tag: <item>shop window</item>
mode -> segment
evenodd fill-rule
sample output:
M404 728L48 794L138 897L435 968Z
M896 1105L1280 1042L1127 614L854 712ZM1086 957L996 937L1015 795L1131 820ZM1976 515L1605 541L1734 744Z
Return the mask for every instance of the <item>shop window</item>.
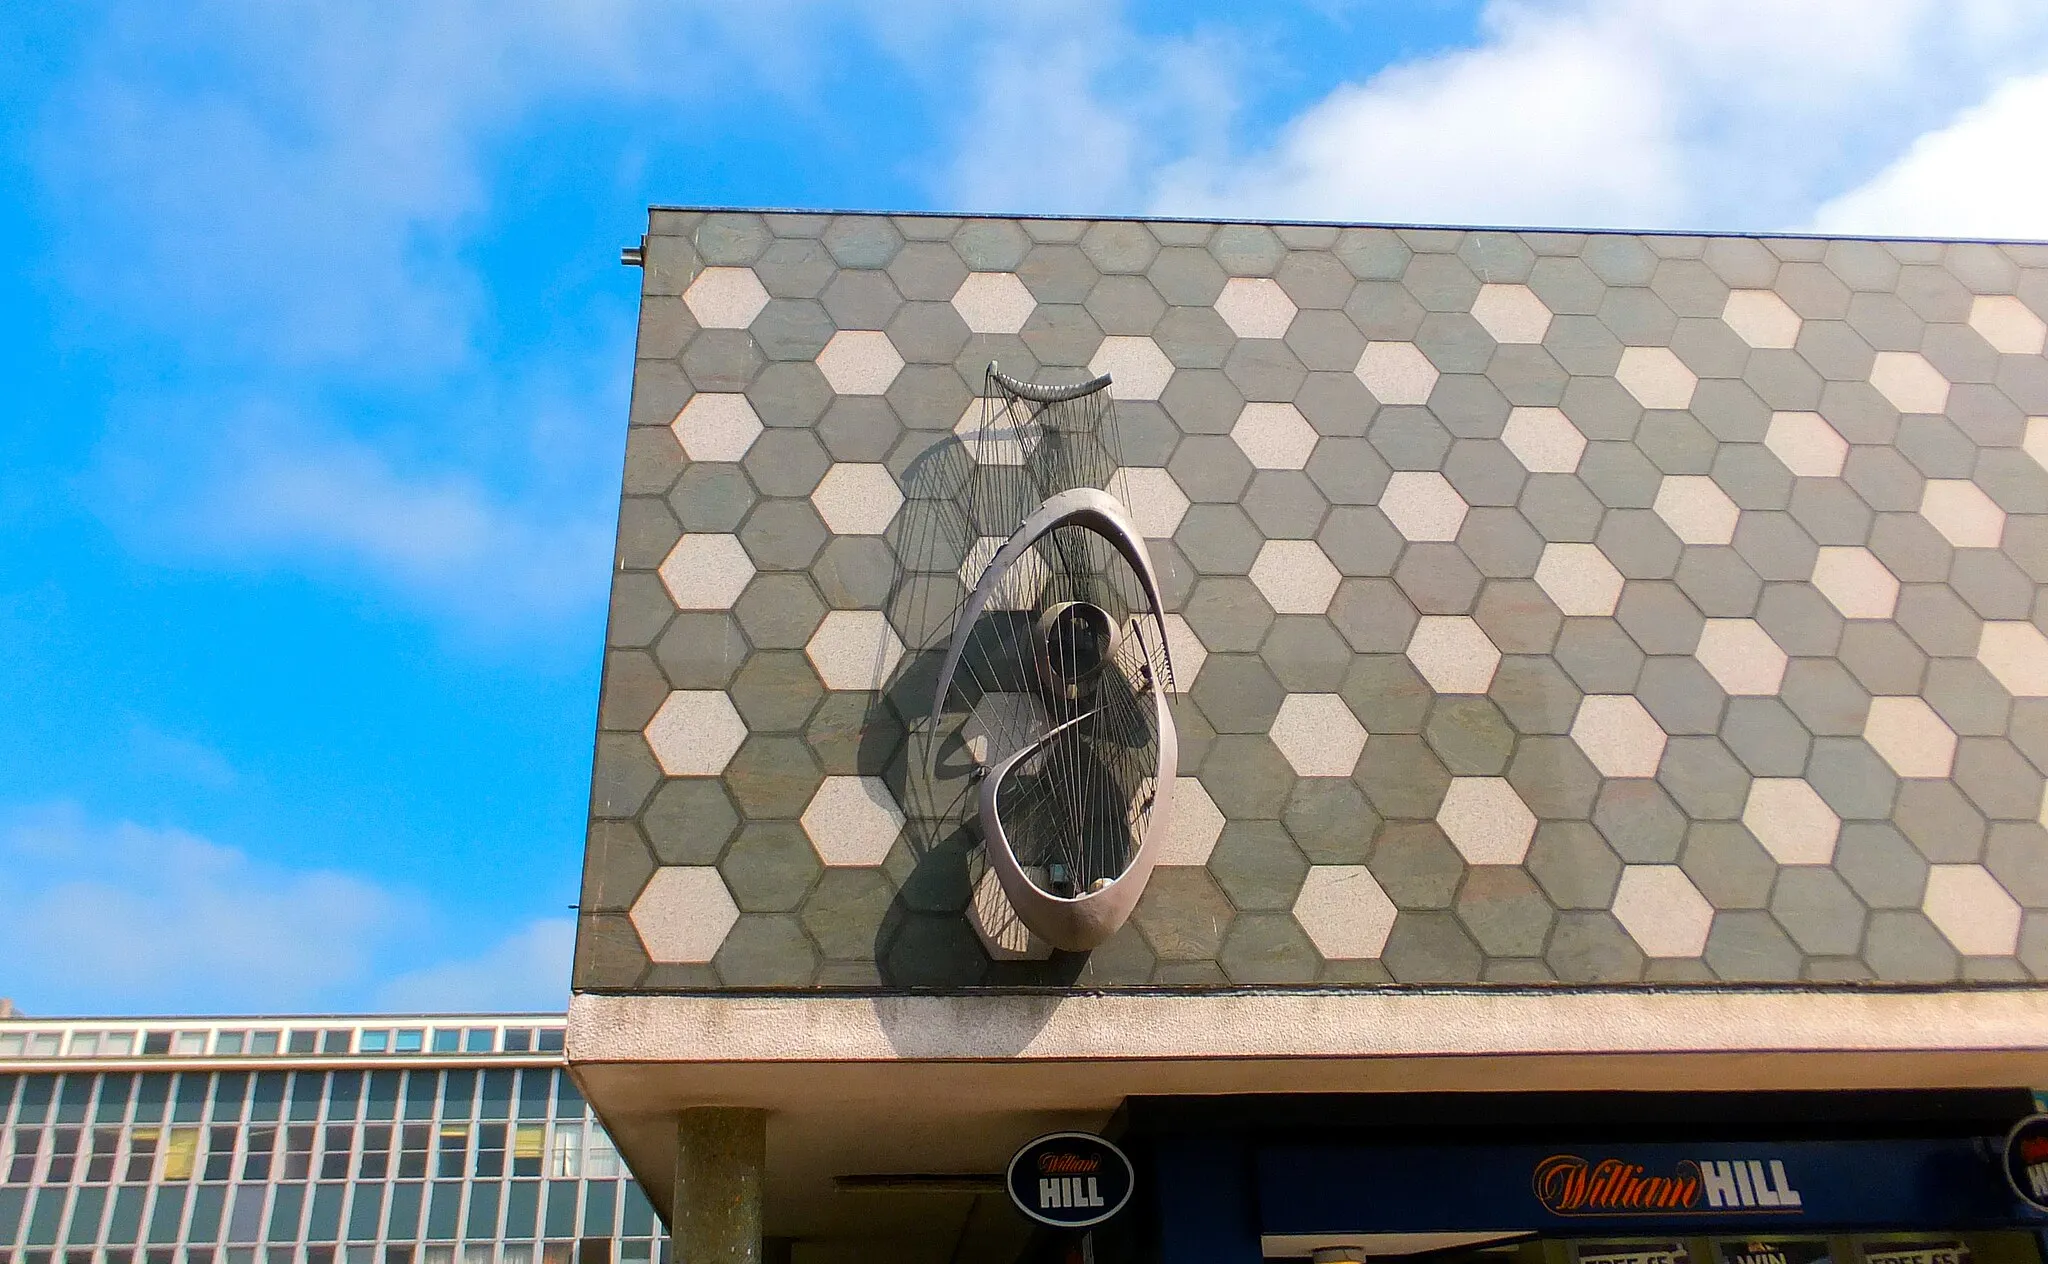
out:
M276 1031L256 1031L251 1033L249 1051L252 1055L263 1056L275 1055L278 1050L280 1033Z
M215 1050L218 1055L239 1055L244 1052L246 1041L246 1033L242 1031L222 1031L215 1034Z
M361 1154L358 1166L358 1177L367 1180L382 1180L389 1174L389 1153L393 1137L393 1128L389 1125L371 1124L364 1128Z
M310 1055L316 1052L318 1033L312 1030L294 1029L287 1034L287 1050L292 1055L299 1056Z
M387 1030L367 1030L359 1033L358 1044L359 1051L366 1054L380 1054L389 1051L391 1033Z
M397 1053L416 1053L422 1050L424 1033L422 1029L401 1029L396 1031L394 1048Z

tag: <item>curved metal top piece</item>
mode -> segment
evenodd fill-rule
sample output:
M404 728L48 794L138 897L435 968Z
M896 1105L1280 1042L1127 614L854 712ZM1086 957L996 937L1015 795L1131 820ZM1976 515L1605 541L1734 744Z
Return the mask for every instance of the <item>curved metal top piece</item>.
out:
M1052 403L1074 400L1103 390L1111 384L1111 377L1106 374L1080 383L1068 385L1046 385L1019 381L1001 373L992 361L987 375L1007 393L1021 399L1036 403Z

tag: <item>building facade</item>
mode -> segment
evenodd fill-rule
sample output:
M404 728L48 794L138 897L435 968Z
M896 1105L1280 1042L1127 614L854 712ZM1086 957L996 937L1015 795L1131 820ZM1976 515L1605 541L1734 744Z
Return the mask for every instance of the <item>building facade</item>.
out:
M564 1066L562 1018L557 1015L15 1021L0 1024L0 1260L13 1264L623 1264L654 1261L659 1225Z
M809 1258L1011 1258L1029 1228L987 1184L1020 1141L1060 1126L1111 1127L1153 1156L1128 1250L1248 1259L1422 1229L1326 1222L1337 1238L1257 1227L1285 1200L1253 1178L1289 1146L1364 1146L1422 1161L1417 1093L1489 1094L1497 1136L1451 1110L1468 1141L1609 1145L1947 1141L1976 1149L2048 1079L2048 371L2048 246L2016 244L655 209L637 250L643 290L570 1022L569 1060L659 1206L691 1226L693 1153L759 1169L751 1231ZM1047 743L1066 678L957 685L951 647L997 615L1041 628L1073 602L1049 585L1004 604L984 581L1027 547L1032 504L994 491L1088 445L1060 477L1109 498L1155 580L1159 631L1127 685L1169 705L1125 747L1143 756L1118 843L1144 862L1077 886L1062 862L1003 865L988 844L1007 715ZM1116 887L1136 903L1080 950L1031 907ZM1284 1137L1228 1127L1190 1103L1307 1093ZM1604 1132L1564 1129L1554 1093L1658 1094ZM1316 1118L1406 1117L1407 1131L1318 1133ZM1829 1152L1848 1171L1921 1161L1897 1150ZM1103 376L1093 421L1046 420ZM1822 1093L1761 1107L1668 1094ZM1196 1151L1224 1155L1203 1179L1164 1172ZM2009 1202L1955 1227L2024 1224ZM1893 1226L1838 1208L1826 1232ZM1235 1226L1180 1232L1226 1206Z

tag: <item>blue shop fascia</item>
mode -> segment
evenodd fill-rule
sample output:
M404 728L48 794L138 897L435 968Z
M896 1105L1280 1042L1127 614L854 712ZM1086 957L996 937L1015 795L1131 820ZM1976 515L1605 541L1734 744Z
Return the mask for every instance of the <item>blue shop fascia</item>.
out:
M1251 1264L1264 1260L1347 1261L1409 1260L1419 1264L2044 1264L2048 1259L2048 1216L2023 1191L2048 1189L2048 1164L2020 1156L2048 1156L2048 1119L2036 1122L2037 1140L2013 1137L2016 1125L2041 1114L2042 1101L2029 1090L1701 1093L1465 1093L1353 1096L1291 1095L1130 1098L1105 1132L1129 1155L1137 1186L1127 1210L1085 1234L1045 1230L1031 1255L1050 1264Z

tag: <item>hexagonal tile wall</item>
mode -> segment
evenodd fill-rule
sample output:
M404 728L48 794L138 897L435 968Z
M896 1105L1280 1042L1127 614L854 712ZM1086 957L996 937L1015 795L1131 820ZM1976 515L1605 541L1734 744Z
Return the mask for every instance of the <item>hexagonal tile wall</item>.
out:
M1691 406L1698 379L1670 348L1661 346L1631 346L1624 350L1615 373L1616 380L1645 408L1670 410L1685 409Z
M1314 865L1310 867L1292 906L1292 914L1323 958L1334 960L1375 959L1383 953L1399 910L1365 865Z
M1435 818L1463 860L1472 865L1520 865L1527 854L1538 823L1535 816L1507 779L1496 777L1457 777L1452 780Z
M903 655L905 648L882 612L837 610L828 612L806 644L805 651L827 690L870 690L880 688L894 672Z
M1569 734L1600 774L1618 778L1648 778L1656 775L1667 745L1667 735L1636 697L1629 695L1589 695L1582 699Z
M1127 507L1139 532L1149 540L1170 540L1183 520L1190 506L1189 500L1165 468L1131 468L1119 471Z
M1588 441L1562 410L1552 407L1525 406L1512 408L1500 438L1524 468L1532 473L1573 473L1577 471Z
M1015 274L1006 272L977 272L967 275L951 298L951 303L971 333L1013 335L1024 329L1037 304L1030 291Z
M1502 658L1498 649L1475 620L1461 616L1426 616L1417 620L1404 653L1432 690L1444 694L1480 694L1489 691Z
M719 610L732 608L757 571L737 536L721 534L682 535L663 560L658 573L676 608L686 610Z
M1870 375L1870 383L1901 413L1935 414L1945 411L1950 389L1949 381L1919 352L1883 351L1877 353Z
M1956 735L1921 696L1883 696L1871 699L1862 733L1865 740L1899 776L1911 778L1945 778L1952 772L1957 742Z
M878 331L842 330L834 334L816 358L817 366L834 392L841 395L873 396L885 394L904 368L904 360L885 333Z
M751 325L771 298L754 272L749 268L715 266L705 268L683 293L683 300L700 326L706 329L744 329Z
M694 395L677 413L670 426L686 456L693 461L720 462L737 462L744 458L764 428L750 402L744 394L707 392Z
M1256 469L1299 470L1307 464L1318 438L1315 430L1293 404L1252 402L1245 405L1231 433L1231 438Z
M1266 277L1234 277L1227 281L1214 303L1214 311L1239 338L1256 339L1284 339L1296 315L1296 306L1277 282Z
M1923 489L1919 512L1952 545L1958 548L1997 548L2002 540L2006 519L2004 511L1973 482L1963 479L1929 479Z
M1982 626L1976 657L2008 693L2016 697L2048 697L2048 638L2031 623L2016 621L1989 621Z
M1327 610L1343 577L1314 540L1268 540L1261 546L1249 572L1249 577L1275 611L1282 614L1324 614Z
M1735 696L1763 696L1779 693L1790 658L1759 624L1749 619L1707 619L1703 625L1695 657L1728 695Z
M1174 365L1152 338L1134 336L1114 336L1104 338L1087 365L1092 374L1111 376L1110 394L1118 400L1151 401L1161 397L1174 373Z
M1367 732L1340 695L1295 693L1286 696L1270 726L1270 738L1297 775L1304 777L1350 777L1368 740Z
M1527 285L1490 283L1481 286L1472 304L1472 316L1497 342L1513 344L1541 343L1550 326L1552 313Z
M1765 438L1766 445L1792 475L1803 477L1832 478L1841 475L1850 447L1839 433L1817 412L1775 412L1772 416Z
M1807 781L1799 778L1759 778L1752 781L1741 819L1775 861L1782 865L1827 865L1834 857L1842 821Z
M1206 866L1227 822L1198 777L1181 777L1176 779L1171 798L1171 807L1158 846L1156 863L1160 865L1185 866Z
M820 860L827 866L874 866L885 862L906 820L884 779L870 776L827 776L815 792L799 820Z
M1404 538L1410 541L1453 541L1457 538L1470 506L1443 475L1434 471L1404 471L1390 475L1378 507Z
M1900 586L1898 580L1868 548L1829 546L1818 550L1811 577L1812 583L1844 617L1854 619L1889 619L1896 607Z
M1572 616L1612 616L1624 589L1624 578L1597 546L1592 544L1553 543L1545 545L1534 574L1535 581L1562 613Z
M1728 544L1734 538L1740 510L1712 478L1701 476L1667 476L1661 480L1653 507L1680 541L1689 544Z
M1973 864L1938 864L1929 868L1921 909L1956 949L1966 956L2009 956L2016 952L2022 917L2021 906L1984 866Z
M1728 294L1721 316L1724 323L1750 347L1760 349L1790 349L1795 346L1802 326L1801 318L1774 291L1753 289L1731 289Z
M657 868L629 910L629 917L651 962L658 964L700 964L712 961L740 914L738 908L717 869L710 866L665 866Z
M1354 370L1355 375L1382 405L1418 405L1427 403L1437 383L1438 370L1415 344L1406 342L1369 342L1361 353Z
M663 773L669 776L716 776L724 771L747 737L746 727L728 695L722 691L671 691L645 727L644 737Z
M903 497L886 465L842 463L830 467L810 496L811 503L832 533L839 535L879 535L886 531L903 503Z
M2011 295L1980 295L1973 300L1968 323L1995 351L2012 355L2040 355L2048 343L2048 325L2018 298Z
M1613 913L1646 956L1653 958L1693 958L1704 954L1715 911L1681 867L1672 864L1625 865L1614 899Z

